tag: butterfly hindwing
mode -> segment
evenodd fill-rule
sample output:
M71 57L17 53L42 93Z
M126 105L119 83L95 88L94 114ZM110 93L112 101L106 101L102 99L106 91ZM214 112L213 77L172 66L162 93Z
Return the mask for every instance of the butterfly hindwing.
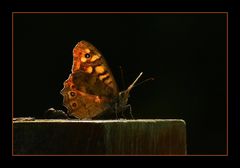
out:
M108 109L109 109L109 103L110 100L106 98L88 94L77 90L75 89L71 89L71 87L69 86L65 86L61 93L64 96L63 103L68 110L68 114L77 118L84 119L84 118L87 119L92 118L100 114Z

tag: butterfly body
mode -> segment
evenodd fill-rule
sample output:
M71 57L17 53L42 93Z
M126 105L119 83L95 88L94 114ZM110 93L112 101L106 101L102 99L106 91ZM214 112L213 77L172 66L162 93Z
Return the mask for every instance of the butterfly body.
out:
M68 109L68 114L77 118L82 119L90 119L100 115L107 111L113 111L117 113L129 107L127 104L130 90L131 90L134 84L141 75L135 80L133 84L129 86L129 88L124 91L120 92L117 85L113 75L106 61L102 55L93 45L86 41L81 41L73 48L73 59L72 72L69 77L64 83L64 87L60 92L63 96L63 102L64 106Z

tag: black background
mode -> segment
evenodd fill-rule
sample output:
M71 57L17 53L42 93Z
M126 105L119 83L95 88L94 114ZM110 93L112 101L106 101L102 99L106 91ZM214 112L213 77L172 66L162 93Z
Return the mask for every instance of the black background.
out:
M226 58L226 14L195 14L191 13L171 14L162 13L156 14L19 14L15 13L14 18L14 117L40 117L46 109L52 107L66 111L62 104L62 97L59 92L63 87L63 83L70 73L72 64L72 50L78 41L87 40L97 47L103 54L112 70L117 82L122 89L119 65L123 66L125 73L125 80L127 84L131 83L142 70L144 73L140 81L152 77L156 79L137 87L132 91L129 101L133 109L134 118L154 118L185 119L187 127L187 134L188 154L226 154Z

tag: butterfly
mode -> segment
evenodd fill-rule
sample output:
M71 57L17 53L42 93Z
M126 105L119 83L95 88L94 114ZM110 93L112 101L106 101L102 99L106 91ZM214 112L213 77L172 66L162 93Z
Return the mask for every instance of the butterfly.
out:
M71 72L67 80L63 83L64 87L60 92L63 97L63 104L67 109L69 115L81 119L91 119L96 117L108 111L113 112L117 114L126 110L127 109L131 111L131 107L128 103L129 93L143 73L141 72L132 84L125 90L119 92L118 86L110 69L105 59L99 50L90 43L86 41L81 41L76 44L73 50L73 62Z

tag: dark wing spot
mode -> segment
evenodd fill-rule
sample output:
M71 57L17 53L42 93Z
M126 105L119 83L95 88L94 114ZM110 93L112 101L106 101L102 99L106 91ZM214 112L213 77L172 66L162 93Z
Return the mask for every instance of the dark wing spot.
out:
M78 105L76 103L72 103L72 107L76 108L75 107Z
M73 98L76 94L75 92L71 92L70 94Z
M91 56L88 52L86 55L85 53L85 58L90 58Z

